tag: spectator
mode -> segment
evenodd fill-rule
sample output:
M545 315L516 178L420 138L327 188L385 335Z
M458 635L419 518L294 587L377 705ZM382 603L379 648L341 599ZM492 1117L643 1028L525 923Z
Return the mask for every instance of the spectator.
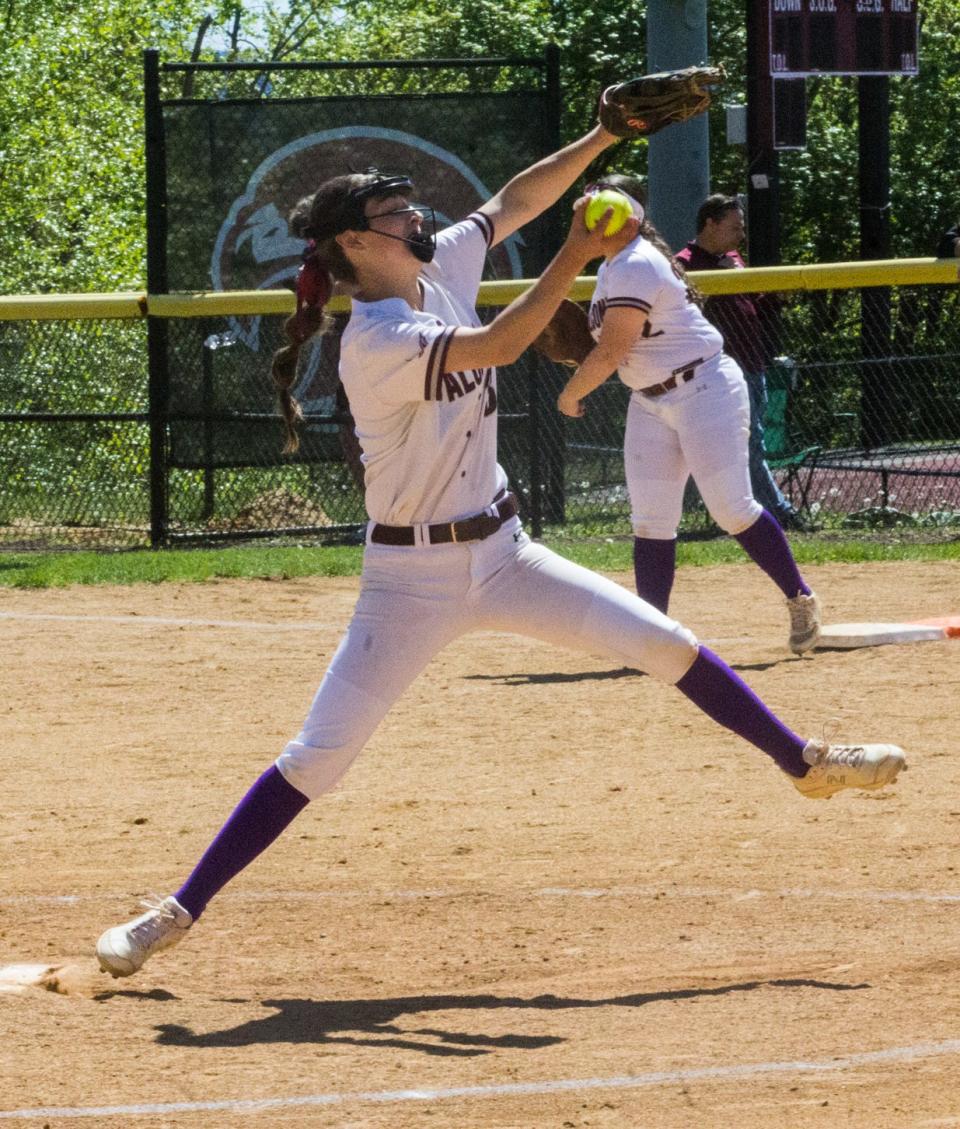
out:
M773 352L768 324L777 311L777 299L770 295L733 294L712 297L704 304L704 313L720 330L724 339L724 351L736 361L743 371L749 389L750 409L749 469L753 495L777 520L783 529L809 531L811 526L782 493L767 463L764 442L764 420L767 398L765 371ZM745 235L744 213L737 197L717 194L707 197L697 213L697 237L674 257L684 270L744 269L745 264L738 251Z

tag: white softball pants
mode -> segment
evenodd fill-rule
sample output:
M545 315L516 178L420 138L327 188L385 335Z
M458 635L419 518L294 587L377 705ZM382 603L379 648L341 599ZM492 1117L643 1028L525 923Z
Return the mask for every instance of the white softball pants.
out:
M672 684L682 678L697 657L697 642L692 633L610 580L566 560L530 540L515 517L492 536L481 542L408 548L367 544L359 597L350 625L320 686L300 734L286 746L276 763L287 782L312 799L333 787L350 766L393 703L444 646L470 630L490 630L517 633L594 654L607 656Z
M748 389L739 366L730 358L722 354L702 365L694 379L655 399L634 390L629 401L624 446L625 472L630 500L633 530L637 537L668 540L676 537L682 513L684 489L691 474L711 515L720 527L732 536L742 532L756 521L763 509L753 496L749 472L750 407Z

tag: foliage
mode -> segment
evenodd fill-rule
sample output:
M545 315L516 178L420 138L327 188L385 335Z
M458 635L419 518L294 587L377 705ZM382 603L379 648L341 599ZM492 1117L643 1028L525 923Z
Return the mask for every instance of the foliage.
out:
M179 59L196 33L206 6L199 0L154 0L147 6L110 0L9 0L0 16L0 291L29 293L80 290L125 290L144 285L143 105L142 50L155 44L165 54Z
M956 170L960 162L960 137L951 125L960 111L960 59L955 48L960 34L960 10L954 0L925 0L921 6L920 75L890 78L891 241L893 258L932 256L939 234L960 218L960 195L956 183ZM808 107L807 149L780 154L782 235L783 262L845 261L859 258L858 163L858 101L856 77L825 77L807 79ZM743 0L710 0L711 58L724 60L730 75L730 90L741 94L731 100L745 102ZM746 170L742 151L725 147L723 120L714 110L711 130L713 183L717 191L744 191Z
M165 60L376 59L541 55L548 41L561 48L562 134L571 139L592 120L598 91L607 83L645 70L644 9L625 0L466 0L457 6L438 0L352 0L290 4L155 0L136 6L112 0L9 0L0 10L0 292L137 289L144 282L142 49L153 44ZM960 134L946 125L960 118L960 10L954 0L924 0L920 77L890 80L893 254L906 257L930 254L938 233L959 217L955 172L960 163ZM784 261L829 261L858 255L856 79L809 79L808 149L781 155ZM726 144L723 105L745 100L745 0L709 0L710 60L725 63L730 79L711 114L712 180L717 191L744 191L746 172L744 151ZM453 83L510 81L492 70L487 78L416 70L380 75L374 89L428 90ZM253 97L301 92L308 81L301 73L264 72L234 79ZM617 146L608 159L642 174L645 163L644 145ZM326 89L346 92L372 80L355 72L335 72ZM214 92L181 75L182 93L216 97Z

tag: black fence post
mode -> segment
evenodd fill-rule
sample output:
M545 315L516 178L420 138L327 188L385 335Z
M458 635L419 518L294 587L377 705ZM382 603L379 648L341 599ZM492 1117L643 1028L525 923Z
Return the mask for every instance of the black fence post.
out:
M779 265L781 250L780 211L779 155L774 146L773 100L773 80L770 73L768 26L768 0L747 0L746 22L747 76L747 149L748 153L747 214L749 261L751 266Z
M144 69L147 280L148 294L164 293L168 289L167 266L166 156L163 118L160 95L159 52L152 48L144 51ZM150 542L155 548L165 543L168 529L167 409L169 392L168 349L168 327L165 319L148 315L148 353L150 464Z
M544 520L561 524L565 519L565 491L564 486L565 442L562 428L546 429L541 426L544 413L552 412L556 380L554 367L537 353L535 383L531 388L528 437L530 456L531 504L532 536L541 537ZM545 49L545 82L546 102L543 120L543 155L557 151L561 146L561 125L560 48L551 42ZM545 217L544 236L547 246L537 269L542 272L553 252L560 246L563 236L561 204L557 203L548 210Z
M542 537L543 527L543 496L540 419L543 395L542 390L545 376L546 361L542 356L537 353L531 357L532 363L527 366L527 427L529 499L529 517L531 536L536 539Z
M215 337L215 323L205 320L200 322L202 366L203 462L203 494L204 498L201 515L204 520L212 519L215 509L215 481L216 469L214 419L215 403L214 354L216 350Z

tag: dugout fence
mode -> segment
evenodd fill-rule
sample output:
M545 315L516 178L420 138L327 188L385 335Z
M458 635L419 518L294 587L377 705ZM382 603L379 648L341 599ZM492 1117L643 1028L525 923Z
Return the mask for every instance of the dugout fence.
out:
M282 426L272 407L267 356L222 364L236 346L235 319L256 317L274 335L294 304L287 290L241 292L0 297L0 547L7 549L106 548L254 539L348 540L360 537L365 520L349 407L336 390L337 333L325 339L317 362L333 392L331 402L307 412L307 454L294 461L280 457ZM776 291L784 300L770 351L780 358L772 368L771 395L783 442L771 464L784 487L824 529L892 524L923 537L960 529L960 293L955 262L928 260L770 268L699 273L695 279L704 294ZM529 352L500 373L500 456L522 501L525 520L534 535L572 538L628 536L629 520L621 452L628 391L614 379L592 396L585 419L573 421L557 414L554 400L568 373ZM174 466L166 455L182 413L150 385L149 322L159 322L199 375L190 422L191 464ZM482 284L482 316L490 317L530 282L518 280ZM682 533L703 536L712 528L696 496L690 494ZM264 447L263 458L252 457L245 429L253 424ZM570 293L587 302L594 279L585 276ZM250 420L251 388L267 406ZM162 528L154 524L157 497L164 501ZM163 458L155 458L154 444L164 444Z
M152 415L150 540L155 544L233 536L244 525L248 536L309 534L322 527L328 536L356 536L363 519L358 451L337 376L338 334L331 334L308 345L294 390L308 417L297 456L283 461L271 387L262 378L272 352L282 343L281 322L256 304L217 320L214 305L162 299L171 292L261 290L293 285L304 245L288 231L287 217L297 202L330 177L369 167L405 174L452 214L437 214L441 226L471 213L515 172L559 148L559 50L549 45L542 56L358 61L162 63L156 51L144 52L148 253L147 258L150 403L164 405L162 419ZM488 280L534 276L542 270L558 240L558 205L490 251L484 272ZM508 432L518 420L518 413L504 403L501 418ZM540 492L530 493L534 522L540 521Z

